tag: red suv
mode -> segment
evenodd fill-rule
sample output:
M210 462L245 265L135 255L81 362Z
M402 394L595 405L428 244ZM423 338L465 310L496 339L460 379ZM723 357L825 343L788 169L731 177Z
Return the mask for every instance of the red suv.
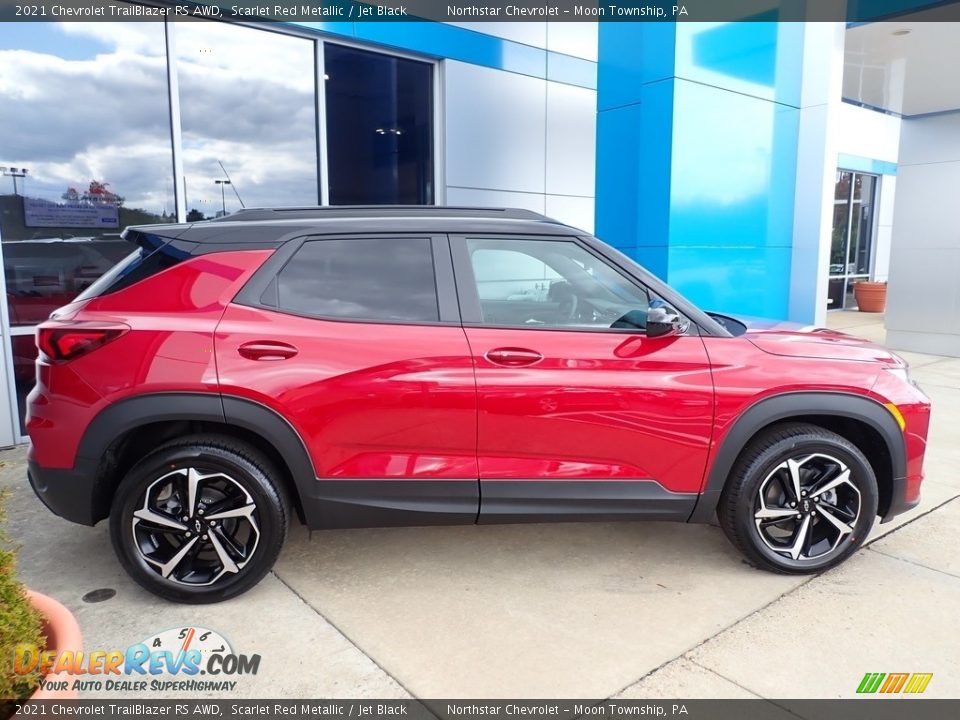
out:
M89 525L109 517L112 540L121 563L137 582L160 596L182 602L222 601L254 586L275 563L293 513L311 528L640 519L719 523L735 546L757 567L788 573L815 573L843 561L861 545L878 515L887 520L918 503L930 406L899 357L867 341L822 329L755 323L703 312L616 250L575 229L527 211L438 207L250 209L222 219L191 224L133 227L124 234L135 251L38 328L37 385L29 396L30 481L43 503L63 518Z

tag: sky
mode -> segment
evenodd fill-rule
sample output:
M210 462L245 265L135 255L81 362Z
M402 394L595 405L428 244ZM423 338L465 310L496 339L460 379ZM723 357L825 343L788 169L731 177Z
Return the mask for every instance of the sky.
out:
M174 210L164 26L159 22L126 23L8 23L0 27L0 166L27 167L26 195L56 200L70 186L83 192L92 178L108 183L110 190L125 198L125 205L159 213ZM246 206L317 204L314 75L314 46L310 41L232 25L199 21L173 23L179 85L188 205L210 215L221 209L220 187L213 180L223 179L222 162ZM0 194L12 193L12 180L1 177ZM231 191L225 197L228 212L240 207Z

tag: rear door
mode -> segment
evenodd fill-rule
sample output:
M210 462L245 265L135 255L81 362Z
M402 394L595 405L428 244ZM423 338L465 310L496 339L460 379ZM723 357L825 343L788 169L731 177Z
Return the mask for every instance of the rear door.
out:
M313 524L327 527L474 523L478 509L478 471L476 455L477 403L472 359L458 313L447 237L396 235L309 238L281 247L227 309L216 333L216 352L221 392L265 404L288 421L304 441L314 467L316 486L305 503Z
M647 311L665 301L573 237L507 237L487 234L451 238L463 320L476 366L479 405L478 454L482 498L479 522L618 517L688 518L702 480L710 441L713 416L713 384L706 349L694 326L681 336L647 337L645 326Z

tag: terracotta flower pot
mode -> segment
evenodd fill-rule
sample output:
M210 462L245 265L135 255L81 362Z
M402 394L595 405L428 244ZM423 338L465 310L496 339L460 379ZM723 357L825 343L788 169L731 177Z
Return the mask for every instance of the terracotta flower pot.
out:
M47 638L47 650L61 651L65 650L80 651L82 647L82 637L79 625L71 612L56 600L37 592L26 590L31 603L44 617L44 633ZM40 687L31 695L30 700L58 700L77 699L78 693L73 690L50 690ZM45 676L46 683L66 681L69 689L75 678L68 673L51 673Z
M866 312L881 313L885 311L887 291L887 282L881 282L861 281L854 283L853 288L859 311Z

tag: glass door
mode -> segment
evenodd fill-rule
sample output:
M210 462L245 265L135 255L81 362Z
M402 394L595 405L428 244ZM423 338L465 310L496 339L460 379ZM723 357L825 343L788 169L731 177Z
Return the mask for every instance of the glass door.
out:
M839 170L836 181L829 277L829 294L828 309L847 309L857 307L853 295L853 285L856 281L869 279L871 270L874 212L878 176L849 171Z

